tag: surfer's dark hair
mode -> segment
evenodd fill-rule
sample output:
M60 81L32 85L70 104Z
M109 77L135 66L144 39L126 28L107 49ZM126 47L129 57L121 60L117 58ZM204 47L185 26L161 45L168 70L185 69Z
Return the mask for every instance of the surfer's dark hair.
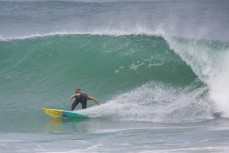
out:
M81 91L82 90L78 88L74 91L77 93Z

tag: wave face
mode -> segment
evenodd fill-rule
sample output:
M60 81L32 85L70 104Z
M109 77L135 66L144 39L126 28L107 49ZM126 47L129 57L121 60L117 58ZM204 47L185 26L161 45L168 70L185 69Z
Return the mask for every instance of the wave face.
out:
M90 94L105 102L102 106L90 109L85 112L89 114L97 112L97 116L111 116L116 119L125 120L149 121L158 122L193 122L205 120L211 118L211 113L214 105L209 98L209 87L198 74L193 71L191 67L172 50L169 47L168 43L164 38L159 36L137 35L124 35L120 36L100 35L86 35L57 35L5 41L0 42L1 50L1 70L0 74L1 78L1 100L3 101L1 109L1 115L10 118L15 116L15 112L19 115L38 115L42 107L47 106L68 109L70 104L66 102L66 97L69 96L76 87L80 87ZM182 42L184 46L186 42Z
M212 112L222 112L224 118L229 117L229 107L228 103L229 97L227 93L229 85L228 77L229 71L228 61L229 57L228 30L228 2L223 0L219 3L211 1L203 4L198 1L183 2L159 1L149 1L145 2L133 1L112 1L106 2L93 0L85 2L73 1L25 1L21 0L18 2L0 1L0 96L1 102L0 106L1 124L0 128L5 131L11 125L11 121L16 122L18 126L31 128L35 125L29 123L35 120L41 123L45 119L41 111L41 107L52 107L66 109L70 109L70 103L66 102L67 97L72 94L75 88L79 87L90 95L95 97L104 104L98 107L94 107L81 111L88 114L92 117L105 117L116 120L141 121L164 123L183 123L202 122L212 118Z
M5 41L1 42L1 61L2 69L1 74L3 83L2 90L7 87L11 90L13 88L22 90L32 87L36 90L45 86L45 90L50 90L59 84L62 91L67 90L72 86L85 86L85 88L100 90L100 94L104 96L111 92L119 90L128 90L151 81L157 81L169 83L176 85L185 85L193 81L197 77L187 65L173 51L169 49L167 42L161 37L140 35L120 36L79 35L55 35L21 40ZM63 85L67 87L65 89Z

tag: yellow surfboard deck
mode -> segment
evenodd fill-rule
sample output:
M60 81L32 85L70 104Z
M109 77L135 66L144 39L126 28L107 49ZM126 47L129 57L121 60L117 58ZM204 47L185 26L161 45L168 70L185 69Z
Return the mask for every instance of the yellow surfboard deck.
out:
M43 112L49 116L53 117L54 118L68 117L79 118L88 118L88 116L83 114L80 114L76 112L72 111L68 111L57 109L43 108L43 110L42 108Z

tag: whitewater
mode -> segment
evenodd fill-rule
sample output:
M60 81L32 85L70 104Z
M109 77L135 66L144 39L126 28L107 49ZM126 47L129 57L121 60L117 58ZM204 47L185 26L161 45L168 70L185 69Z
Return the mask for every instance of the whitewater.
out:
M213 1L169 1L165 0L137 1L90 0L86 1L71 0L43 1L23 0L7 1L1 0L0 5L0 144L0 152L7 153L27 152L48 153L72 153L83 152L98 153L102 152L153 153L197 153L201 152L224 153L229 152L229 119L229 79L229 19L229 4L227 0ZM67 97L73 94L75 88L80 88L100 101L101 105L95 107L92 102L88 102L89 108L83 110L77 105L76 112L89 115L89 119L52 119L41 112L43 107L55 108L69 110L72 104L67 101Z

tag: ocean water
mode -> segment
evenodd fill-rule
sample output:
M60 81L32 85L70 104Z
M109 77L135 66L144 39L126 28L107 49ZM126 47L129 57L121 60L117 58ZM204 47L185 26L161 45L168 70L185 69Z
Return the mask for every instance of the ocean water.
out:
M24 0L7 1L1 0L0 7L0 153L7 153L113 153L225 153L229 152L229 38L229 2L225 0L214 1L214 0L193 1L179 0L150 0L146 1L112 0L89 0L85 1L73 0L40 1ZM75 88L80 88L100 101L101 105L95 107L92 102L88 102L89 108L81 111L81 106L77 106L76 111L88 115L89 119L53 119L43 114L42 108L46 107L69 110L72 105L66 99L74 93Z

